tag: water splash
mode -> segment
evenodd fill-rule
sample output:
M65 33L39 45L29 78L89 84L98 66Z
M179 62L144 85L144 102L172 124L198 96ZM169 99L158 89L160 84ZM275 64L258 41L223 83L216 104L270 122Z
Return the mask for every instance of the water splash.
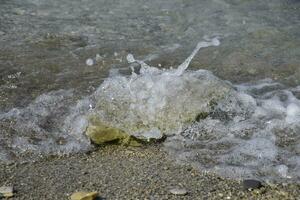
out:
M216 37L211 40L207 39L209 41L202 41L198 43L196 47L193 51L191 55L180 65L178 67L175 73L175 75L179 76L183 74L184 72L188 67L190 63L194 57L198 52L201 48L203 48L211 46L219 46L220 44L220 42L218 38Z
M199 42L192 54L176 69L160 69L147 65L144 61L136 60L130 53L127 57L128 63L137 63L142 65L138 75L132 69L132 74L129 78L121 75L111 77L105 80L95 93L96 105L93 115L98 117L101 122L113 127L121 129L128 133L137 137L155 138L160 137L164 134L168 135L180 131L183 125L196 119L198 115L210 112L212 102L217 101L229 93L231 89L225 82L212 75L209 71L201 70L190 72L185 72L192 59L201 48L219 45L219 41L216 37L208 41Z

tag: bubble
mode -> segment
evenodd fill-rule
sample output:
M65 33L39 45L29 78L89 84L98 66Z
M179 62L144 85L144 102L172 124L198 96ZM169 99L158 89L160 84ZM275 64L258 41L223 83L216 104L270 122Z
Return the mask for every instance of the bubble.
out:
M126 58L128 62L128 63L132 63L136 61L135 60L132 54L128 54Z

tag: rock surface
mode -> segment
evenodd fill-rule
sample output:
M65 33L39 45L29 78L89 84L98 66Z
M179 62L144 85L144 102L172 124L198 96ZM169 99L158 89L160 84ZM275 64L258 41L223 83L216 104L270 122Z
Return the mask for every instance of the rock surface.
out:
M111 127L108 126L104 124L99 120L96 118L91 118L90 124L87 129L86 134L91 140L93 142L100 145L103 144L112 143L119 144L127 146L141 146L141 141L133 136L129 135L123 131L119 129Z
M215 103L224 99L233 92L232 87L226 82L219 79L210 72L205 70L201 70L183 73L181 76L176 76L177 70L167 70L163 71L153 67L146 67L141 70L140 74L136 74L129 77L118 76L107 78L101 85L94 94L96 102L92 114L98 117L100 121L109 126L121 129L127 133L135 136L139 138L156 139L160 138L164 135L171 135L181 129L182 125L189 124L200 117L204 117L213 110Z

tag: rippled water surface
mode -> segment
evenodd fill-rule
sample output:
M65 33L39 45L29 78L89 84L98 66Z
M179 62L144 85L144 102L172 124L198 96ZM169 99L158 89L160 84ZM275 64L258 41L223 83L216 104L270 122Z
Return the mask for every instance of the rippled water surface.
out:
M2 0L0 7L0 162L25 161L35 160L40 156L72 153L89 150L93 148L84 133L89 123L88 115L97 115L112 126L124 129L131 134L149 137L164 134L169 136L165 144L166 150L179 161L191 163L200 169L211 170L226 176L237 178L252 177L299 182L300 166L300 64L300 2L296 0L253 1L235 0L198 0L181 1L177 0L153 1L118 0L80 1L55 0L51 1L39 0L10 1ZM185 72L176 74L176 69L192 52L199 41L209 41L213 38L218 38L220 46L213 45L202 49L196 55ZM137 132L134 126L142 127Z

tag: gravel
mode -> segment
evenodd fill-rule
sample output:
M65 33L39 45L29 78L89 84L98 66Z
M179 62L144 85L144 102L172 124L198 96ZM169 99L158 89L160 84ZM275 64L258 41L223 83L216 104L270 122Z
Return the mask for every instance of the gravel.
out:
M146 146L137 148L117 146L113 146L100 147L98 151L87 154L79 154L66 157L52 157L33 163L6 165L0 165L0 185L12 185L16 191L14 199L18 200L25 199L68 199L72 193L79 191L97 191L102 198L115 200L120 199L252 199L295 199L300 196L300 185L294 184L267 185L264 187L251 191L243 191L243 185L239 181L222 178L214 174L200 172L187 165L180 165L169 159L167 155L159 145ZM175 195L169 191L174 188L185 188L188 192L185 196Z

